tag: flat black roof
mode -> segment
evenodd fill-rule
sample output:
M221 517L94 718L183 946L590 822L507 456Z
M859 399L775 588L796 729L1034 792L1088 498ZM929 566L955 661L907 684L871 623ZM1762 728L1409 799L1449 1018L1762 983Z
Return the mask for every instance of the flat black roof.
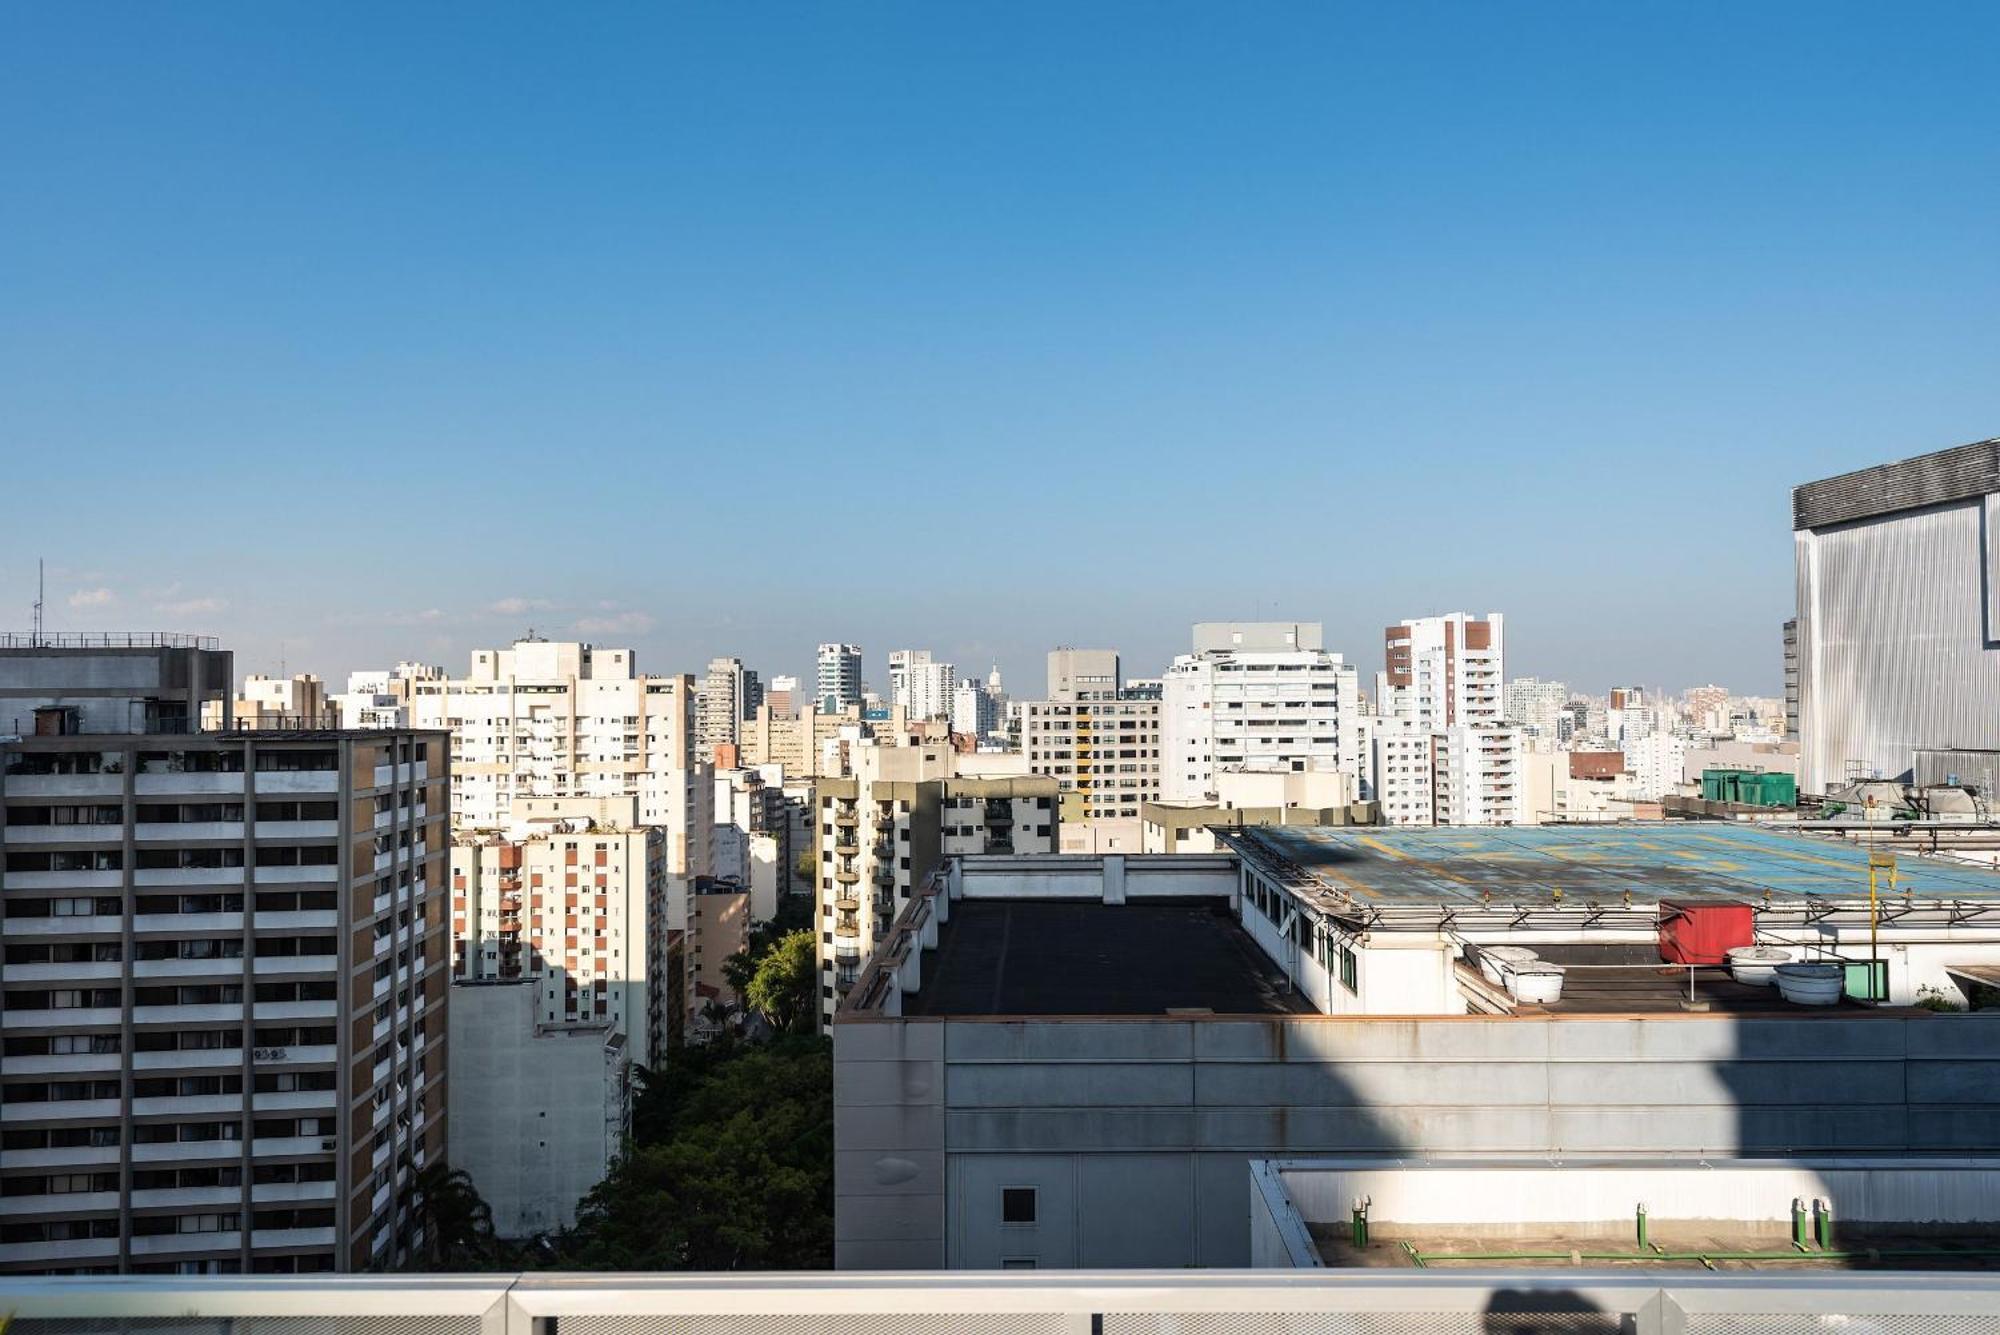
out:
M952 902L949 920L940 926L937 947L923 954L921 991L903 996L905 1015L947 1016L1058 1015L1156 1016L1178 1011L1248 1014L1311 1013L1311 1007L1289 993L1281 974L1236 922L1225 900L1176 900L1106 905L1100 902L966 899Z

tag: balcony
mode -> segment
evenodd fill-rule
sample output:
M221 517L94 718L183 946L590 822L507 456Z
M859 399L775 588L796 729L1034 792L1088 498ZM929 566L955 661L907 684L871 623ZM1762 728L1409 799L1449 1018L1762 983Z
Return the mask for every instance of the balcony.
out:
M132 1275L51 1281L17 1275L0 1279L0 1305L33 1332L164 1327L275 1328L289 1319L364 1321L376 1335L415 1335L480 1327L511 1331L558 1327L699 1330L719 1335L894 1330L904 1335L957 1335L968 1331L1052 1335L1166 1335L1170 1332L1374 1331L1389 1335L1485 1331L1629 1331L1636 1335L1714 1331L1986 1331L2000 1308L2000 1276L1963 1273L1838 1272L1637 1274L1588 1268L1549 1271L1482 1269L1446 1271L1361 1270L1329 1282L1325 1271L1160 1272L744 1273L727 1276L550 1274L312 1276L274 1282L234 1277ZM159 1256L236 1248L243 1235L231 1232L134 1237L134 1255ZM115 1255L115 1239L35 1245L52 1262ZM331 1230L296 1230L297 1242L329 1246ZM295 1234L262 1229L251 1236L258 1245Z
M850 836L840 836L835 844L833 850L836 856L847 858L855 857L860 853L859 845Z
M851 894L844 894L834 900L834 907L838 913L850 915L858 911L860 907L860 900Z
M859 882L859 873L851 866L840 866L834 873L835 880L843 885L853 885Z
M857 827L859 820L858 814L848 807L836 811L833 818L833 822L837 828L844 830L851 830Z

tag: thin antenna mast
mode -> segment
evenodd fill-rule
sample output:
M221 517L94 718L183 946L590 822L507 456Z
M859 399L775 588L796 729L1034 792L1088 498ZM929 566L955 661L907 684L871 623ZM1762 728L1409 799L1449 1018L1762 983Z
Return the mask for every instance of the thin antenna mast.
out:
M41 647L42 637L45 591L45 561L38 557L37 597L33 605L33 624L32 643L34 647Z

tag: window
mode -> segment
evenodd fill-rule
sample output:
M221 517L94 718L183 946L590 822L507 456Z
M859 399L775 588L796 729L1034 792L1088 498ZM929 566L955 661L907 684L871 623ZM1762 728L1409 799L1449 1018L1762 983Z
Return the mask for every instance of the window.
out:
M1353 951L1345 946L1339 948L1339 973L1342 986L1351 993L1358 993L1358 981L1357 958Z
M1002 1189L1002 1222L1008 1224L1035 1224L1037 1216L1037 1189L1032 1187L1007 1187Z

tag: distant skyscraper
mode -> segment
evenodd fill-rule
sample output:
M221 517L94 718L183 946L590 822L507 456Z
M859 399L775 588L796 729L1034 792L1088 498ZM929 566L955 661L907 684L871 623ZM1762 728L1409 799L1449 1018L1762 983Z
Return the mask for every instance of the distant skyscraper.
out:
M823 713L836 713L849 706L860 704L862 696L862 648L857 645L838 643L824 643L817 647L817 695L819 711Z
M1503 721L1503 619L1497 611L1480 620L1463 613L1408 619L1385 631L1385 670L1378 677L1376 708L1381 715L1408 718L1437 731L1455 725L1497 724Z
M772 676L764 701L779 717L791 717L798 705L799 682L797 677L783 674ZM755 710L746 711L746 719L755 717Z
M1337 772L1351 775L1359 792L1365 770L1356 671L1337 654L1324 650L1320 623L1197 623L1193 637L1194 653L1178 656L1165 673L1161 711L1161 798L1170 802L1204 802L1215 798L1215 775L1224 772Z
M713 761L717 745L734 745L739 741L742 721L753 716L764 695L757 672L746 668L740 658L720 657L709 661L698 700L697 725L698 758L704 763Z
M889 654L890 703L904 707L909 718L916 720L948 717L951 711L954 674L954 664L933 661L930 650L896 650Z

